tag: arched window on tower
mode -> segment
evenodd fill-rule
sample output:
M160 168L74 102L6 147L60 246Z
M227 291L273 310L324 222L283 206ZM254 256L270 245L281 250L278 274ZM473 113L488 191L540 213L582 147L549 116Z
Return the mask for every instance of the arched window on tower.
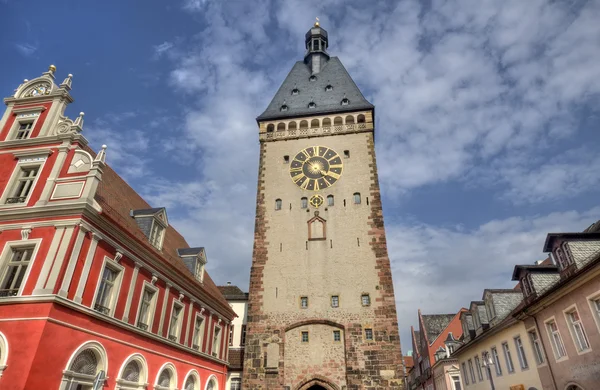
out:
M300 129L307 129L308 127L308 121L304 120L303 119L300 123Z
M280 199L276 199L275 204L275 210L281 210L282 206L282 200Z
M320 127L319 124L319 120L317 119L313 119L311 122L311 128L316 128Z
M281 122L279 123L278 123L277 127L277 131L284 131L285 129L285 123Z
M114 389L119 390L144 389L147 382L147 365L145 360L141 354L135 354L130 358L123 368L117 379L117 385Z
M331 119L329 118L324 118L322 122L322 126L324 127L328 127L331 126Z
M339 116L334 118L334 125L342 125L343 123L343 118Z
M171 363L167 363L159 372L154 389L159 390L175 390L177 382L176 371L174 367Z
M353 194L354 204L360 204L361 202L361 197L360 193L357 192Z
M308 201L307 197L302 197L301 200L301 208L306 209L308 206Z
M349 115L347 116L346 117L346 124L354 124L355 122L354 116L350 115Z
M272 124L268 124L267 127L267 132L273 132L274 130L274 125Z
M94 383L96 376L102 371L106 372L106 366L107 360L106 353L102 345L96 342L90 342L82 345L68 364L67 368L63 372L62 384L66 384L66 389L91 389Z
M361 114L359 114L357 118L357 123L365 123L365 115Z
M288 124L288 129L291 130L296 130L297 128L297 123L294 121L293 121Z
M334 197L333 195L329 195L328 194L327 199L328 206L334 206Z

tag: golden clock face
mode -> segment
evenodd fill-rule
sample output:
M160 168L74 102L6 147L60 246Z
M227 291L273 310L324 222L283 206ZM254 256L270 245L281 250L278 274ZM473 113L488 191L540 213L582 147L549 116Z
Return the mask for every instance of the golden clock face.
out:
M294 183L301 188L306 190L315 191L321 190L329 187L335 183L341 176L343 168L342 159L334 150L323 146L312 146L302 150L295 156L290 165L290 175Z

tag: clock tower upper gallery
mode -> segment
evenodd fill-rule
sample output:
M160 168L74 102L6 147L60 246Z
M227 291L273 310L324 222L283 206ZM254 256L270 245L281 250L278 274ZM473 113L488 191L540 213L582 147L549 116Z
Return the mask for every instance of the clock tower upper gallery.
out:
M291 390L322 389L402 389L403 371L393 285L386 243L374 146L374 106L366 100L338 58L328 54L328 33L316 23L305 35L306 53L303 60L295 64L267 108L257 119L259 126L260 153L254 245L249 294L249 309L243 380L245 389L287 389Z

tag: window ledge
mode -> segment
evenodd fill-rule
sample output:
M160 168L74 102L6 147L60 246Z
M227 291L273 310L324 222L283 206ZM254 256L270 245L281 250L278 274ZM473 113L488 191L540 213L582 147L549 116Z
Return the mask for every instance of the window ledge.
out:
M562 357L558 359L556 359L556 363L561 363L565 361L568 361L569 359L569 357L567 356L563 356L565 357Z
M577 352L579 356L587 354L591 352L592 352L592 348L591 347L585 350L581 351L579 351Z

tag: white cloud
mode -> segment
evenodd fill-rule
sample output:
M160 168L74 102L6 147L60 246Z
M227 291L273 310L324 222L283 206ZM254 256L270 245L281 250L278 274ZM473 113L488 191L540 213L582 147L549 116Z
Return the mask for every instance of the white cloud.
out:
M37 51L38 47L37 45L26 43L15 43L14 46L17 51L24 56L27 57L31 56Z
M155 58L159 58L164 54L171 50L174 46L175 45L171 42L166 41L162 43L154 46L154 54Z

